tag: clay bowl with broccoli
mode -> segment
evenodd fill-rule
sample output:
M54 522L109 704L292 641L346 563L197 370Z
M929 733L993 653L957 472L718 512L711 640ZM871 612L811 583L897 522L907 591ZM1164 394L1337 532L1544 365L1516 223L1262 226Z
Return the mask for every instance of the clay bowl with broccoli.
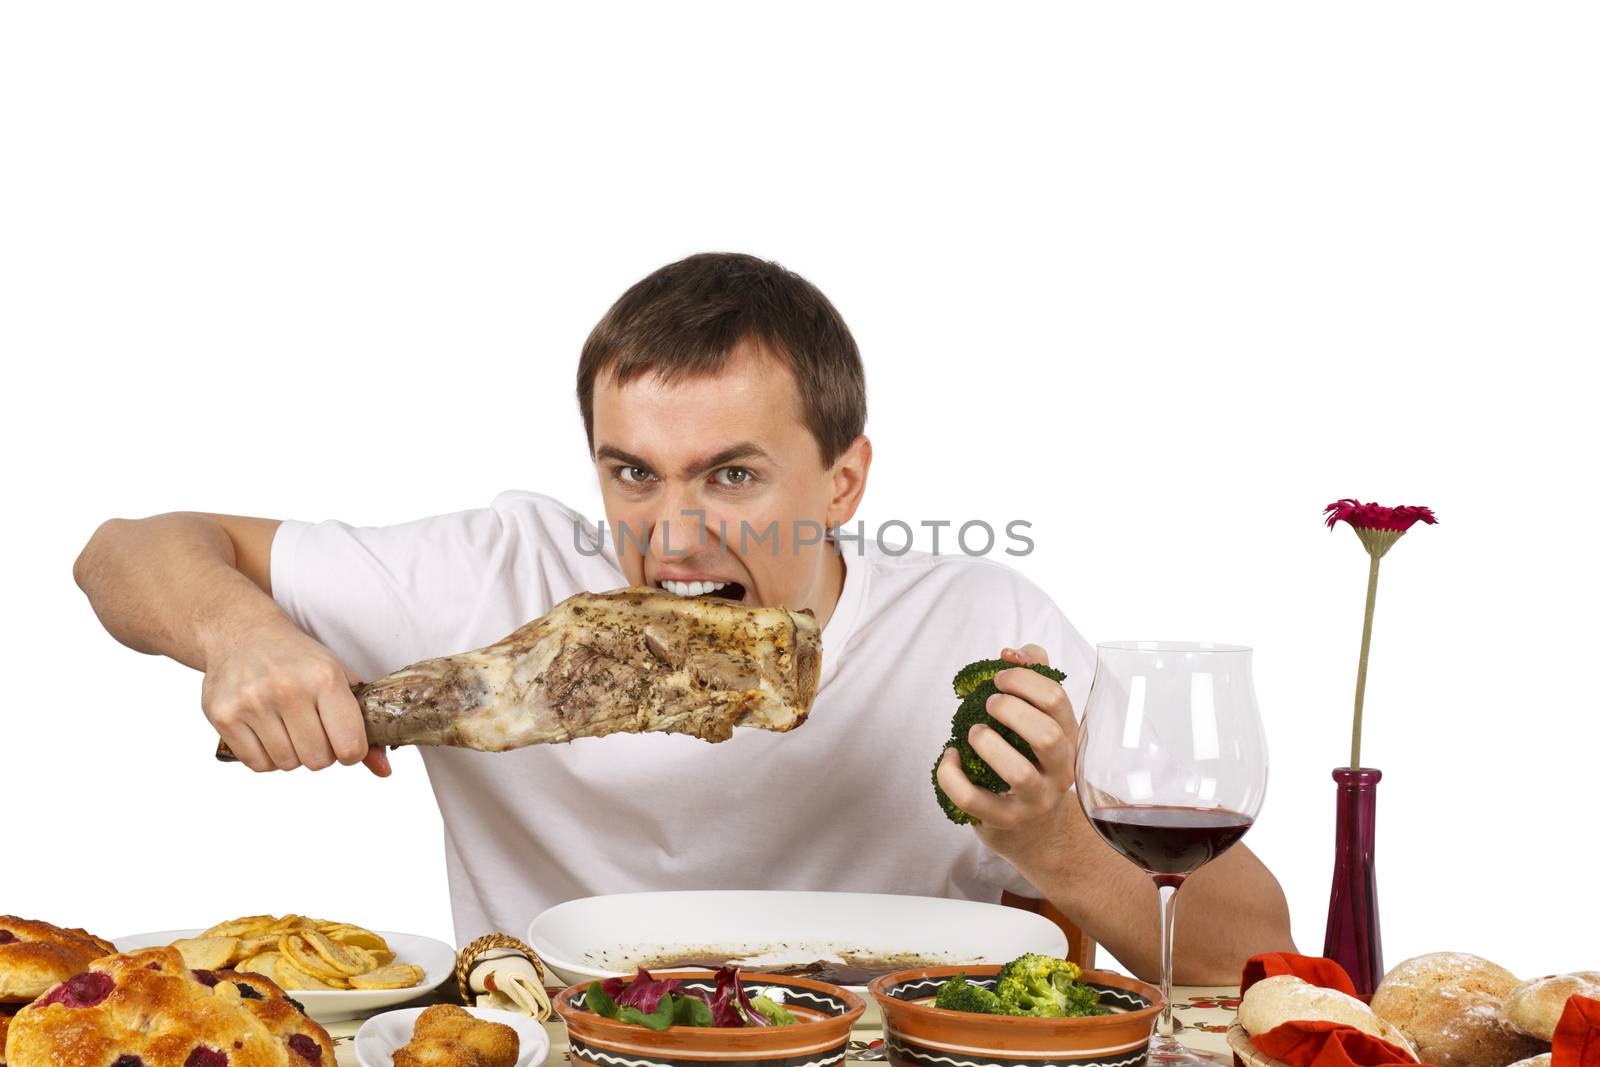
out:
M895 1067L919 1067L953 1061L957 1067L982 1064L1004 1067L1067 1067L1094 1064L1100 1067L1131 1067L1144 1062L1151 1034L1164 1002L1158 988L1111 971L1081 971L1073 963L1030 953L1001 966L911 968L880 977L868 987L884 1015L886 1056Z
M676 970L658 979L642 968L633 978L586 982L569 987L552 1001L567 1027L572 1063L597 1067L615 1067L620 1061L638 1067L708 1067L735 1059L748 1067L779 1067L786 1064L835 1062L843 1060L851 1029L865 1009L865 1001L845 988L801 977L743 973L731 965L716 971Z

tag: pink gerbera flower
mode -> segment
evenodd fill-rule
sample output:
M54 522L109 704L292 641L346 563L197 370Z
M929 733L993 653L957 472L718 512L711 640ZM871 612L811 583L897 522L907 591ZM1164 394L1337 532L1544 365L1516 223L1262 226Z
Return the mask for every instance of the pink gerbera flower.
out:
M1419 506L1386 507L1375 503L1362 503L1352 498L1345 498L1328 505L1324 511L1327 526L1332 529L1341 521L1349 524L1369 553L1370 563L1365 613L1358 668L1352 737L1351 768L1360 768L1360 744L1365 688L1380 560L1400 537L1416 523L1434 524L1438 521L1430 508Z

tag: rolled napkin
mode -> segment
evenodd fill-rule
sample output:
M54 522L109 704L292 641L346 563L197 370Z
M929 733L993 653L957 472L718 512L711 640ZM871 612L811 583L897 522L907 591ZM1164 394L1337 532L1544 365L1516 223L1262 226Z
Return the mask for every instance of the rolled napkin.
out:
M1326 1021L1297 1021L1282 1024L1263 1035L1252 1037L1252 1044L1265 1054L1297 1067L1415 1067L1416 1059L1399 1047L1345 1024Z
M522 942L508 935L496 933L478 938L462 949L457 958L456 975L460 995L465 1004L514 1012L542 1021L551 1017L552 1007L546 987L548 972L536 953Z
M1399 1029L1378 1017L1365 1003L1337 989L1318 986L1292 975L1286 974L1255 981L1241 999L1237 1019L1258 1049L1297 1067L1307 1067L1321 1050L1305 1048L1297 1052L1298 1058L1288 1058L1272 1048L1297 1048L1312 1035L1326 1035L1335 1028L1365 1035L1394 1051L1380 1051L1366 1044L1340 1039L1335 1046L1348 1046L1350 1050L1382 1055L1371 1064L1401 1062L1413 1064L1418 1062L1410 1042Z
M1353 982L1345 970L1336 962L1330 959L1304 956L1291 953L1276 952L1258 954L1246 962L1242 975L1240 991L1242 995L1260 979L1285 975L1292 975L1316 986L1333 989L1353 997L1357 994Z
M1552 1067L1600 1067L1600 1000L1580 995L1574 995L1568 999L1555 1031L1551 1056Z
M1353 995L1354 987L1347 973L1335 961L1286 953L1266 953L1251 958L1243 968L1238 1023L1249 1036L1251 1045L1262 1053L1296 1067L1415 1067L1417 1060L1409 1041L1397 1028L1377 1017L1370 1008Z

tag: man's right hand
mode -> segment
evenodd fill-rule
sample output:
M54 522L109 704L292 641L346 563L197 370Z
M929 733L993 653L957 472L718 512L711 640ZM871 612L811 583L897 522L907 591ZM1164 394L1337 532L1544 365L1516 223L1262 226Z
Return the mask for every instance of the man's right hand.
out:
M256 771L364 763L380 778L391 773L385 752L367 745L363 720L350 688L353 677L331 651L298 629L271 597L271 549L280 520L180 511L138 520L108 519L95 533L74 563L74 576L107 630L122 643L141 652L165 655L205 673L201 700L206 716L239 760Z
M391 771L384 749L367 744L364 721L350 687L356 680L331 651L284 620L256 626L231 637L207 656L201 702L206 716L240 762L259 772L307 767L319 771L337 762L348 765L364 762L375 775L386 777Z

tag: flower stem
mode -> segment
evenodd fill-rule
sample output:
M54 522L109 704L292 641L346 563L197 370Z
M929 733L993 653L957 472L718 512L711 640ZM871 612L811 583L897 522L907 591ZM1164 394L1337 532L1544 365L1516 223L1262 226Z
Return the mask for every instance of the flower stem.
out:
M1364 698L1381 553L1370 551L1370 566L1359 660L1354 710L1351 757L1351 769L1360 768L1360 748Z

